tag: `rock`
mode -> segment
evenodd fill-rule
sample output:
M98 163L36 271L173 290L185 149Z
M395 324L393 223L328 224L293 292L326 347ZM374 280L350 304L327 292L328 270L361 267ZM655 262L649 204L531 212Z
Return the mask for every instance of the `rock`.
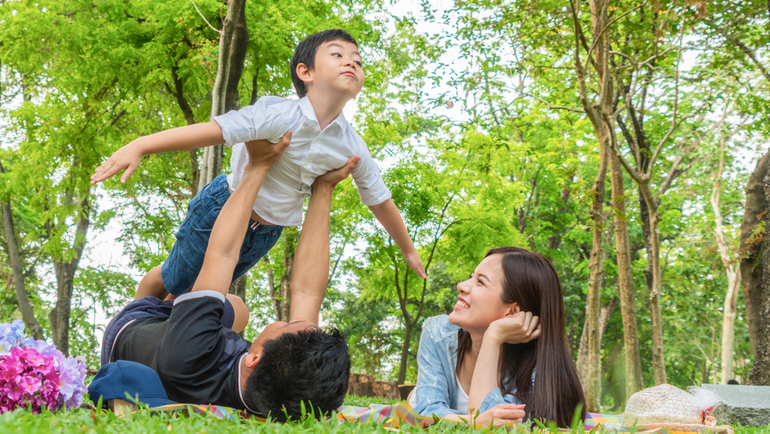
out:
M353 395L369 397L379 397L398 400L400 398L398 385L397 381L387 382L376 381L374 375L358 374L351 373L349 380L349 385L348 394Z
M376 396L373 389L373 384L370 382L362 382L360 383L349 383L348 395L352 395L370 397Z
M398 385L397 381L387 382L380 382L376 381L372 383L375 396L380 397L397 400L400 399Z
M415 384L406 384L404 385L399 385L400 399L405 402L408 398L409 393L415 388Z
M713 414L719 424L734 424L738 423L744 426L765 426L770 424L770 386L719 385L709 384L702 384L702 388L715 392L723 401L714 409Z

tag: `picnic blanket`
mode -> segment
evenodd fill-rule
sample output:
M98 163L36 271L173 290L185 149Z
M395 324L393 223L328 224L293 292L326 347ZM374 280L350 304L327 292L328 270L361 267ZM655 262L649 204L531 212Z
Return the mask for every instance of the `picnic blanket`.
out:
M414 411L407 403L400 403L395 405L378 405L374 404L368 407L342 406L336 414L337 419L343 422L362 423L380 423L387 428L398 429L406 425L426 427L436 423L451 424L457 424L458 422L423 416ZM243 411L228 407L211 405L174 404L149 409L156 412L184 412L191 414L210 415L220 419L234 420L244 418L250 418L264 421L265 419L249 415ZM583 425L586 432L590 431L603 424L606 431L629 432L630 430L621 427L622 415L614 415L594 413L587 413L585 421ZM683 434L687 431L676 431L660 428L635 432L642 434L658 433L665 434ZM562 429L558 432L572 432L568 429Z

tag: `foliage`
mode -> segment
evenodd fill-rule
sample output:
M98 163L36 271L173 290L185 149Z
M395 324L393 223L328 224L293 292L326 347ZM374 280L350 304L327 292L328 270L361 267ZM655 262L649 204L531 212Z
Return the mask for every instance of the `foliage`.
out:
M332 270L322 316L348 336L355 370L394 380L403 366L407 382L416 380L415 356L423 319L449 311L456 300L455 284L470 273L490 247L518 244L549 256L563 281L569 339L576 353L583 326L591 239L590 190L599 162L597 139L581 109L575 69L575 33L569 3L546 0L423 2L416 16L400 12L402 7L378 0L332 2L269 1L247 3L246 20L251 37L239 89L240 107L266 94L292 96L287 63L297 42L309 33L336 26L347 28L360 41L367 77L353 124L377 160L429 273L426 283L408 270L393 242L361 203L352 181L337 187L331 216ZM208 119L218 51L218 32L226 4L211 0L151 2L45 0L36 2L0 1L0 158L6 173L0 175L0 199L11 203L26 283L36 315L48 334L51 328L47 316L58 296L53 264L71 261L85 242L85 256L94 233L112 223L122 228L118 239L134 270L144 273L165 259L194 190L197 155L183 152L148 156L126 186L112 179L96 189L88 184L88 176L108 154L141 135ZM726 279L713 236L713 217L708 202L721 133L734 130L723 178L722 210L728 242L736 251L747 173L770 135L767 12L764 1L613 2L610 34L618 91L616 132L622 155L634 164L634 131L654 145L665 138L650 187L659 192L670 173L678 171L659 203L665 346L670 383L681 386L718 380L721 313ZM123 270L86 265L74 273L71 350L96 364L97 316L111 316L130 298L137 281ZM626 173L626 201L644 383L652 385L651 339L641 196ZM284 259L293 253L285 238L250 272L246 298L254 319L245 333L249 339L274 318L272 292L286 273ZM602 350L604 406L618 412L624 404L621 319L619 310L610 316ZM96 430L99 422L117 431L126 421L76 412L42 422L20 419L30 431L49 423L66 430L82 419L84 430ZM603 304L616 297L618 276L612 226L607 227ZM740 298L735 353L736 375L744 381L752 363ZM8 282L0 297L0 322L18 318L9 265L1 262L0 275ZM132 421L150 430L165 430L169 419L138 416ZM591 28L587 2L578 0L580 24ZM90 229L84 237L75 234L77 219L87 215ZM645 118L643 128L635 129L631 105ZM680 122L668 138L675 103ZM206 421L192 417L188 429L202 429ZM0 235L0 258L8 257L6 238ZM347 430L318 424L314 430Z

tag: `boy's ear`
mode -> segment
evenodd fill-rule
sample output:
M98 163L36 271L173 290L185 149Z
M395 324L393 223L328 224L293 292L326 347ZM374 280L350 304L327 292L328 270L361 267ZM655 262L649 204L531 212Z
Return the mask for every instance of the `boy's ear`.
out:
M296 68L296 72L299 79L304 82L306 86L313 81L313 76L312 71L308 68L306 64L302 63L299 63Z

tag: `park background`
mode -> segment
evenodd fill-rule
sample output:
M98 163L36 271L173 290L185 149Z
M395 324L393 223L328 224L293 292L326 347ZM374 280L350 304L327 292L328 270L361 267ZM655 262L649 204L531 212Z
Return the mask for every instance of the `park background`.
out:
M741 383L770 384L770 289L762 286L767 205L761 180L767 172L770 107L770 4L759 1L681 1L523 0L388 1L212 0L124 1L0 0L0 201L2 205L0 323L23 317L29 333L97 366L98 340L107 319L129 301L142 274L165 259L190 198L218 173L229 171L229 150L220 147L148 156L125 186L114 179L92 187L88 177L115 150L139 136L210 119L212 115L247 105L264 95L293 96L288 63L296 43L310 33L333 27L347 28L360 43L367 76L363 92L345 111L378 162L430 275L425 282L408 270L396 247L359 199L351 180L337 188L332 211L331 269L322 318L348 336L354 371L404 383L414 382L420 330L425 318L450 311L457 298L455 285L472 271L489 248L510 244L530 248L551 258L562 280L567 312L567 334L587 395L589 410L619 412L632 392L666 381L680 387L738 379ZM299 228L287 228L269 255L230 290L244 297L253 314L245 336L251 340L266 323L288 316L287 290Z

